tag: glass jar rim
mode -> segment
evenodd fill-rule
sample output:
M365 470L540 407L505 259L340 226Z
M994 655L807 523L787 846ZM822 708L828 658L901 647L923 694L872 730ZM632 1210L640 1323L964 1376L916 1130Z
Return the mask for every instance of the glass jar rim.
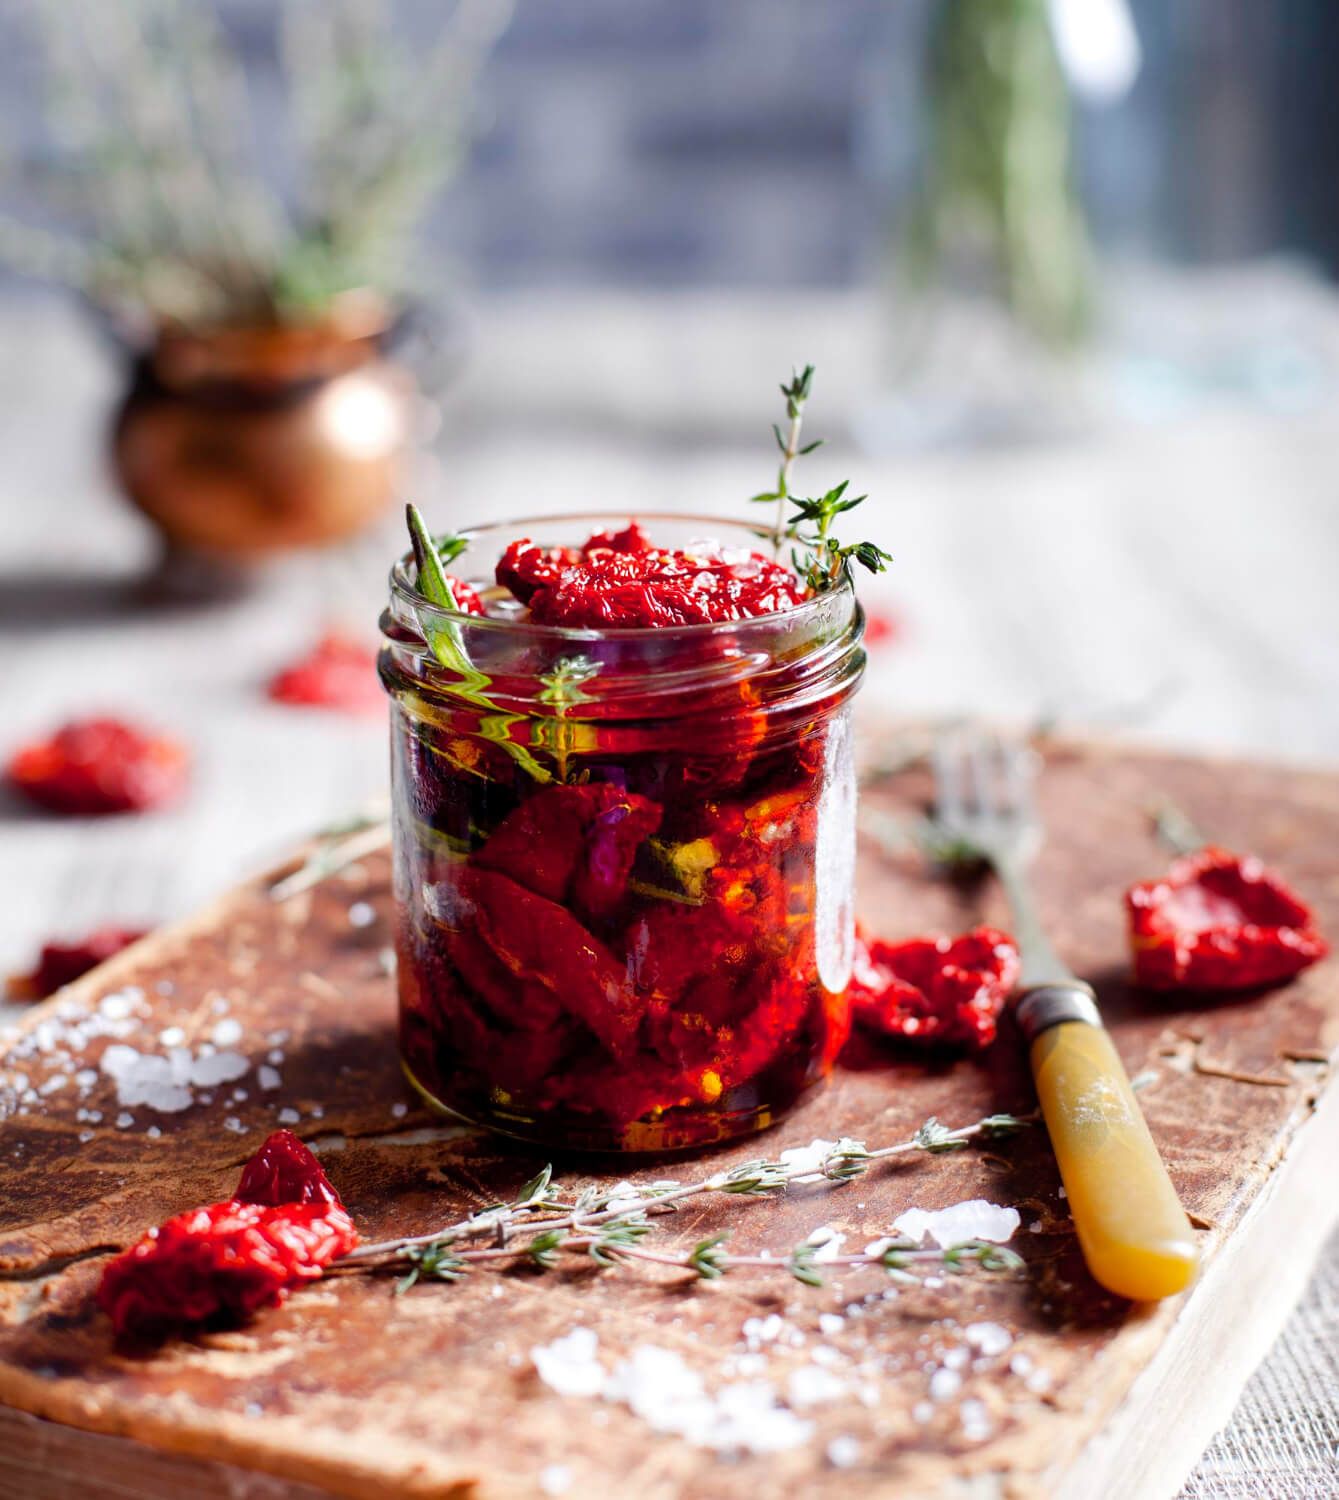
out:
M409 579L414 556L409 550L393 564L389 576L391 595L418 615L449 625L467 625L472 631L493 629L510 638L526 635L538 642L643 641L650 637L662 642L709 640L713 634L738 636L753 628L799 627L831 608L832 600L848 600L854 609L855 591L849 572L844 570L836 584L786 608L737 619L665 626L575 627L505 619L444 608L429 601ZM494 536L502 538L500 550L537 529L572 524L575 529L589 525L595 530L660 522L704 527L703 537L725 529L755 541L772 542L774 529L756 523L694 512L594 510L529 516L465 527L455 534L472 542Z

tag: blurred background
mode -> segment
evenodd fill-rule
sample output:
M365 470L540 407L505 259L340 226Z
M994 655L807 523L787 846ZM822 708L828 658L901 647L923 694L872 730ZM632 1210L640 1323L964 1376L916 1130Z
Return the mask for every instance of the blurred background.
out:
M736 514L774 475L770 426L792 365L817 364L809 428L827 440L800 482L816 489L849 475L894 566L863 589L873 624L866 724L973 712L1227 752L1327 761L1339 754L1336 462L1339 377L1339 135L1330 98L1339 12L1324 0L893 0L571 1L180 0L4 0L0 15L0 674L7 753L75 717L106 712L181 739L194 757L190 797L175 813L87 824L75 840L8 802L1 843L17 877L0 934L0 968L18 966L56 913L71 930L114 916L150 925L178 913L384 788L384 722L378 699L328 687L321 667L275 683L324 641L340 672L367 660L407 497L440 528L569 508Z

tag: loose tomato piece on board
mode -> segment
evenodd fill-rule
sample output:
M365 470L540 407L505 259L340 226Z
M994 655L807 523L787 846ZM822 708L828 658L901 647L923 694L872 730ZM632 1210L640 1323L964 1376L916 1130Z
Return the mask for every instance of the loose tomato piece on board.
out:
M1316 927L1311 911L1283 881L1254 856L1240 856L1215 846L1176 859L1161 879L1138 883L1128 890L1126 900L1136 982L1151 989L1211 992L1255 988L1284 981L1328 953L1328 945Z

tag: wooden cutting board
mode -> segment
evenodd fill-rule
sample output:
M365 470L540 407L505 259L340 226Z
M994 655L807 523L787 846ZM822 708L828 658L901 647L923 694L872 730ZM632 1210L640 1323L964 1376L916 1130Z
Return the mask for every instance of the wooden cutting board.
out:
M178 1340L149 1355L118 1354L90 1298L106 1256L173 1212L228 1195L250 1151L280 1122L312 1141L366 1236L418 1232L514 1192L543 1158L430 1119L403 1088L394 1050L387 856L380 852L281 903L261 880L120 956L27 1017L0 1063L0 1497L135 1496L625 1496L733 1500L768 1495L1043 1497L1173 1494L1299 1292L1332 1210L1319 1200L1339 1144L1339 1103L1328 1085L1339 1034L1339 967L1332 959L1276 993L1212 1006L1143 997L1127 987L1120 891L1165 863L1148 830L1148 805L1170 797L1219 840L1277 862L1339 935L1339 776L1144 755L1088 745L1051 751L1041 799L1051 838L1037 869L1040 898L1061 950L1093 982L1181 1195L1204 1228L1206 1271L1181 1301L1141 1310L1107 1297L1085 1276L1042 1130L954 1155L909 1158L840 1187L797 1188L778 1201L706 1200L656 1230L666 1244L690 1244L730 1224L733 1249L786 1248L826 1223L862 1246L908 1207L937 1208L978 1196L1019 1209L1026 1275L949 1277L898 1289L877 1269L846 1270L817 1290L765 1270L704 1284L658 1268L491 1273L394 1297L387 1279L343 1276L298 1293L242 1331ZM856 1044L832 1083L766 1138L715 1154L716 1166L847 1133L877 1145L907 1137L931 1114L952 1125L1032 1104L1016 1038L1007 1034L984 1062L928 1067ZM724 1388L763 1380L795 1411L783 1451L727 1457L664 1432L660 1408L554 1391L538 1377L531 1350L589 1329L608 1368L646 1347L677 1354L719 1403ZM1006 919L996 888L932 882L916 858L864 849L860 905L869 924L890 935ZM99 1061L113 1045L151 1056L189 1047L200 1075L179 1094L136 1103L142 1064L109 1078ZM883 781L863 807L913 812L929 790L916 770ZM642 1165L633 1179L688 1175L694 1162ZM565 1184L592 1180L591 1162L556 1162Z

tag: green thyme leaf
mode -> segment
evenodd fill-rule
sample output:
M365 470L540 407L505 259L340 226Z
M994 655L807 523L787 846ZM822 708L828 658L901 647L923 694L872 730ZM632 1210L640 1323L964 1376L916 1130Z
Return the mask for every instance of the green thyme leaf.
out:
M698 1243L688 1257L688 1265L704 1280L718 1279L725 1275L728 1268L728 1257L723 1247L728 1238L729 1231L722 1231Z
M524 1207L543 1200L551 1184L553 1169L549 1163L520 1189L513 1203L514 1207Z

